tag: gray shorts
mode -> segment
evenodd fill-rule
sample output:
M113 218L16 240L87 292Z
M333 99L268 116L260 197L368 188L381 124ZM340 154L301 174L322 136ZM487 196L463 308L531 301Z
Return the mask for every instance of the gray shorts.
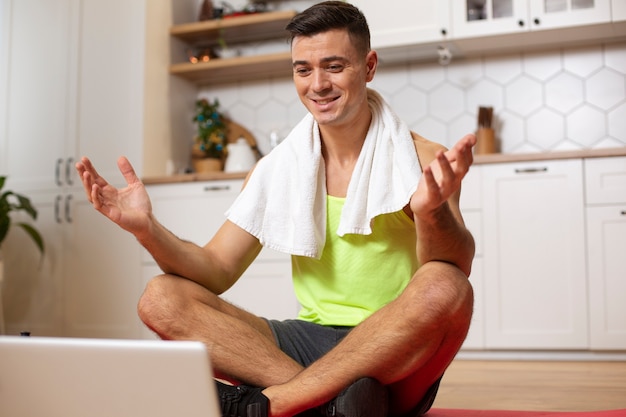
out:
M351 331L353 327L333 326L325 326L300 320L267 320L279 348L286 354L306 368L329 351ZM416 417L425 414L431 407L435 399L441 379L440 377L429 389L416 408L402 417Z

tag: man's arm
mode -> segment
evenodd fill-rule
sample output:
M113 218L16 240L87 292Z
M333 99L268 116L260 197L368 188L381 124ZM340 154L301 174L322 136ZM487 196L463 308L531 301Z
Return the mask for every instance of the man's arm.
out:
M417 235L416 251L418 259L422 265L430 261L441 261L453 264L460 268L465 274L469 275L475 249L473 237L464 224L459 207L461 184L473 161L472 148L476 142L475 135L466 135L449 150L421 138L417 138L416 145L423 171L417 190L411 198L410 207L413 213Z
M143 184L126 158L119 158L118 165L127 183L127 187L119 189L112 186L98 174L89 159L83 158L75 165L88 198L94 208L118 225L134 235L143 246L147 249L164 272L187 278L200 284L218 295L233 285L261 250L258 240L235 225L227 221L204 247L180 239L160 224L153 215L150 200Z

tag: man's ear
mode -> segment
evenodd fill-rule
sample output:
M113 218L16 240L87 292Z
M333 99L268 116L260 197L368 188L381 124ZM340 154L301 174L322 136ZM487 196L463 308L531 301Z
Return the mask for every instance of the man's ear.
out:
M375 74L377 68L378 58L376 51L372 50L370 50L366 56L367 78L367 82L371 81L373 78Z

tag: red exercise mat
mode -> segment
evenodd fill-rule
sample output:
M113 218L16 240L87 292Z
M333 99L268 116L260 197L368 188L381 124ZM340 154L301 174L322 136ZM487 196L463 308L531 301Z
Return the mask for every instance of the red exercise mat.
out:
M543 416L552 417L626 417L626 409L600 411L578 412L552 412L530 411L477 410L454 409L432 408L424 417L539 417Z

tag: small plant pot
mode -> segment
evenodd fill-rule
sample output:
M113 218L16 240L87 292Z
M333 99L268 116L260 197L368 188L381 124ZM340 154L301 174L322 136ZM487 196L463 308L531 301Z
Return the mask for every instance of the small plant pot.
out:
M194 172L198 173L211 172L221 171L223 168L223 164L221 159L213 158L192 158L192 165Z

